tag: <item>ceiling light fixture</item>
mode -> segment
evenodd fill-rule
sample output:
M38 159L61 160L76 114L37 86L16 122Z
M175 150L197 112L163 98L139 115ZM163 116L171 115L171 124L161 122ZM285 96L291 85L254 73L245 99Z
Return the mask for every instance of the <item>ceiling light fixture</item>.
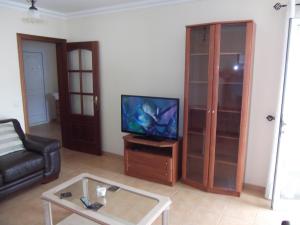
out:
M27 0L27 2L31 4L29 8L28 7L27 16L28 17L24 18L25 23L26 22L33 23L38 23L42 21L40 15L40 13L35 5L35 3L38 1L36 0Z

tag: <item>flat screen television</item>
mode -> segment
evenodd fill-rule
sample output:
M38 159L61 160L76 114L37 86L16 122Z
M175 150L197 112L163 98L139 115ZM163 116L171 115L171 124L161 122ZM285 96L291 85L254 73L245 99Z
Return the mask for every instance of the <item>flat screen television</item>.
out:
M121 122L122 132L137 134L147 138L154 139L178 139L179 106L179 99L175 98L152 97L146 96L121 95Z

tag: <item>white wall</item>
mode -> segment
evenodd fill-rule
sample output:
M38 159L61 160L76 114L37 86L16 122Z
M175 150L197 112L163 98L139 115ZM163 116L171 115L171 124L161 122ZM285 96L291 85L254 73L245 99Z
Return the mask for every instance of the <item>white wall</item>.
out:
M55 92L58 92L58 86L57 67L56 50L56 46L54 43L50 43L33 41L24 41L23 44L23 51L32 52L40 52L42 53L43 61L44 83L45 87L45 93L47 112L47 116L48 122L56 118L56 115L55 100L52 94Z
M16 118L24 125L23 107L22 105L21 88L19 70L17 43L16 33L22 33L45 36L62 38L66 37L65 31L65 21L51 18L46 18L46 22L39 24L34 24L24 23L22 20L26 14L24 12L0 6L0 24L1 30L0 41L0 90L0 119L7 118Z
M68 36L69 41L83 41L96 40L100 41L101 95L101 106L103 150L115 153L122 154L122 134L120 130L120 94L127 94L154 95L160 96L179 97L181 101L181 122L182 118L184 71L185 25L227 20L253 19L257 24L250 123L246 171L246 182L264 186L266 182L275 130L274 123L269 123L264 119L267 114L278 116L278 104L281 75L284 17L285 10L275 11L272 7L278 0L226 0L200 0L192 3L164 6L96 16L77 19L73 19L67 22L57 19L49 19L43 24L27 24L22 21L24 14L20 11L0 7L0 25L1 29L0 56L0 118L17 117L23 125L23 116L16 37L17 32L30 34L63 38Z
M275 130L274 123L267 122L265 118L267 114L278 115L277 108L278 104L281 74L284 22L284 10L277 12L271 7L278 1L274 0L229 0L225 1L219 0L203 0L196 2L129 11L70 20L67 24L69 41L83 41L96 40L100 41L101 95L101 106L103 150L119 154L123 154L122 135L120 128L120 94L127 94L176 97L181 98L181 123L182 118L184 75L185 25L228 20L253 19L256 23L256 37L251 110L246 170L246 182L257 185L265 186L267 177Z

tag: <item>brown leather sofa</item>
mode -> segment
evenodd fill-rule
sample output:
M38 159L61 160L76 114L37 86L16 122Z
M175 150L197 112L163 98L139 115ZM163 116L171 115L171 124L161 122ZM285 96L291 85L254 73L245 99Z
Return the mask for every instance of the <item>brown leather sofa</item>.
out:
M14 119L9 119L7 120L0 120L0 123L12 122L15 130L23 143L25 150L23 151L19 151L0 156L0 199L1 199L14 192L25 188L37 183L46 183L55 179L58 178L60 171L60 141L31 135L25 135L18 121Z

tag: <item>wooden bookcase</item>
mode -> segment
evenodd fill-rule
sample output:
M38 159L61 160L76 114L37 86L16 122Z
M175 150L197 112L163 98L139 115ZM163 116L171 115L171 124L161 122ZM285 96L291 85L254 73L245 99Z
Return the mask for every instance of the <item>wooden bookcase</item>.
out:
M234 22L217 23L188 26L186 32L186 58L184 112L183 166L183 178L184 182L198 188L212 192L239 196L242 190L245 162L245 154L247 139L250 95L250 87L253 46L254 23L250 21L238 21Z
M125 174L131 176L140 178L169 185L174 185L177 180L178 180L179 176L178 170L179 166L178 164L179 160L179 141L170 140L162 141L154 141L142 139L137 137L133 135L127 135L123 137L124 143L124 158Z

